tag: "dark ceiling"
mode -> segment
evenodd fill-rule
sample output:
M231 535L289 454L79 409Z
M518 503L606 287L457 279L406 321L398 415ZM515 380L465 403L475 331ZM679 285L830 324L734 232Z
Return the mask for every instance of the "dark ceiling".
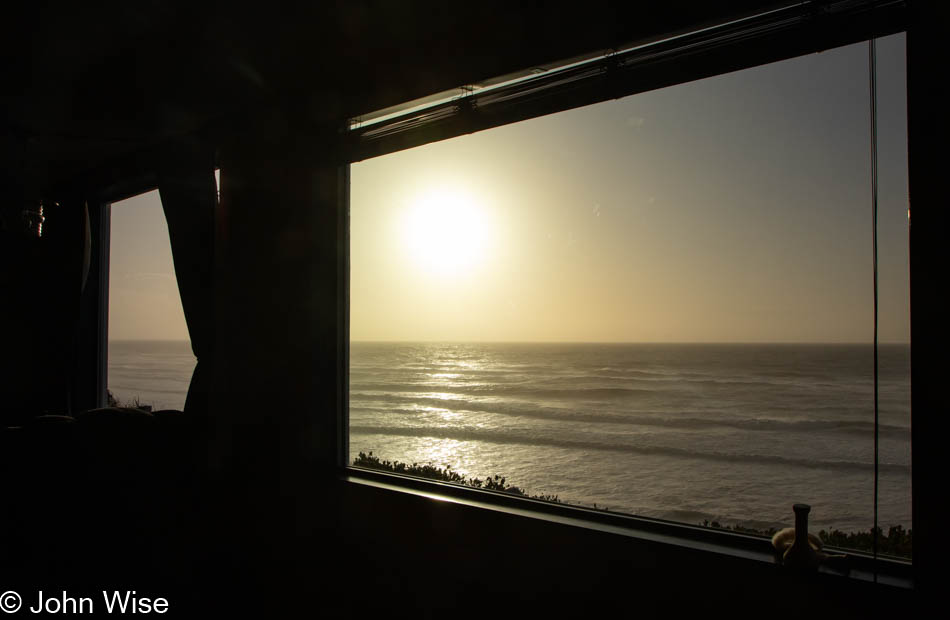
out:
M111 162L157 148L167 141L200 134L213 141L224 134L271 130L275 118L282 119L280 132L339 126L345 119L437 92L538 65L682 31L787 2L753 0L723 3L670 0L662 2L607 2L595 0L570 5L544 2L464 3L358 0L288 4L262 1L252 4L151 1L100 4L77 2L31 6L4 17L2 94L3 125L0 129L0 157L6 183L20 186L27 197L37 197L89 175L129 174L128 169L109 168Z

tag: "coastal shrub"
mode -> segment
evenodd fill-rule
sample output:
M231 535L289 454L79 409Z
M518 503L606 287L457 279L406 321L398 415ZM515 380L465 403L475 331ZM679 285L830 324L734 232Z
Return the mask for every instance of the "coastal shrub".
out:
M900 525L890 527L886 534L878 526L878 554L906 558L912 557L912 547L913 529L906 530ZM828 532L821 530L819 536L825 545L836 547L855 549L869 552L873 550L873 544L874 528L867 531L846 533L839 530Z
M137 409L148 412L153 411L153 405L146 404L141 402L138 396L135 396L132 400L123 402L117 399L110 390L107 389L107 406L110 407Z
M878 554L900 558L912 558L912 546L913 530L905 530L900 524L889 528L886 534L878 526ZM826 546L865 552L873 552L873 536L874 532L873 528L866 531L852 532L845 532L836 529L831 531L819 530L818 535L822 542ZM778 531L775 527L764 530L745 527L738 524L730 526L725 526L716 521L710 522L706 520L701 524L706 527L728 530L740 533L771 538Z
M481 480L480 478L469 478L452 470L449 465L443 468L434 465L430 463L422 465L417 463L409 464L397 461L382 460L371 451L367 454L362 452L353 460L353 465L366 468L419 477L473 487L487 490L498 491L544 501L559 502L558 496L541 494L531 495L519 487L507 483L506 478L498 475Z

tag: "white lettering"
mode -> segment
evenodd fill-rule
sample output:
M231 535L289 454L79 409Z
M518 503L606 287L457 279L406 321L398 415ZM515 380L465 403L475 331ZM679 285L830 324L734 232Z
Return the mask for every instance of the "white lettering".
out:
M44 598L44 592L38 590L37 600L34 606L28 608L31 613L46 613L55 614L59 613L68 614L80 614L93 612L93 602L91 598L85 597L76 598L70 596L64 591L61 592L59 598L54 598L50 597Z
M147 614L152 613L163 614L168 611L169 604L167 599L160 597L156 598L136 597L136 591L127 591L123 592L115 591L110 592L102 591L108 613L116 613Z
M113 591L111 595L105 591L102 592L105 601L108 613L112 614L114 609L118 609L121 613L125 613L131 596L134 592L126 591L123 598L121 594L117 591Z

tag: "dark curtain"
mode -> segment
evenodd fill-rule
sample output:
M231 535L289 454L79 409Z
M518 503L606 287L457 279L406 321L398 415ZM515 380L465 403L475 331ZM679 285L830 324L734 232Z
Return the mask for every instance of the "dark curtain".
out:
M198 146L189 146L177 149L166 158L159 175L159 191L168 227L175 270L184 313L191 340L192 349L197 361L184 408L187 413L207 414L212 380L211 368L213 349L213 283L215 212L217 201L217 189L214 176L214 151Z

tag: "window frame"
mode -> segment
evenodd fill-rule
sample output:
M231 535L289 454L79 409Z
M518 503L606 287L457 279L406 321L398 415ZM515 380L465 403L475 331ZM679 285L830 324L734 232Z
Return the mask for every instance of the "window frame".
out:
M675 54L657 66L649 64L624 80L612 80L609 87L595 83L581 96L566 97L561 104L547 100L528 103L528 108L513 107L485 120L477 120L471 112L479 108L475 92L446 102L437 102L418 111L418 101L393 107L409 110L405 117L410 123L434 110L435 122L420 122L407 131L381 132L384 138L365 137L387 123L398 123L401 117L365 125L354 122L343 132L345 190L340 192L346 222L341 235L346 249L343 267L345 291L340 300L344 331L342 410L338 459L338 477L342 482L393 491L495 511L693 549L727 555L765 564L779 563L779 558L771 552L764 538L731 531L537 500L519 496L354 466L349 463L349 277L350 243L349 164L486 129L671 86L894 34L909 31L904 1L868 0L871 10L865 12L832 14L810 6L784 7L788 14L812 12L777 35L763 35L757 40L732 42L727 52L713 48L684 56ZM913 589L916 563L847 549L852 569L847 578ZM687 66L670 75L671 63L685 61ZM841 575L822 566L819 572ZM612 62L610 54L602 59L606 66ZM917 487L917 476L912 476L913 489Z

